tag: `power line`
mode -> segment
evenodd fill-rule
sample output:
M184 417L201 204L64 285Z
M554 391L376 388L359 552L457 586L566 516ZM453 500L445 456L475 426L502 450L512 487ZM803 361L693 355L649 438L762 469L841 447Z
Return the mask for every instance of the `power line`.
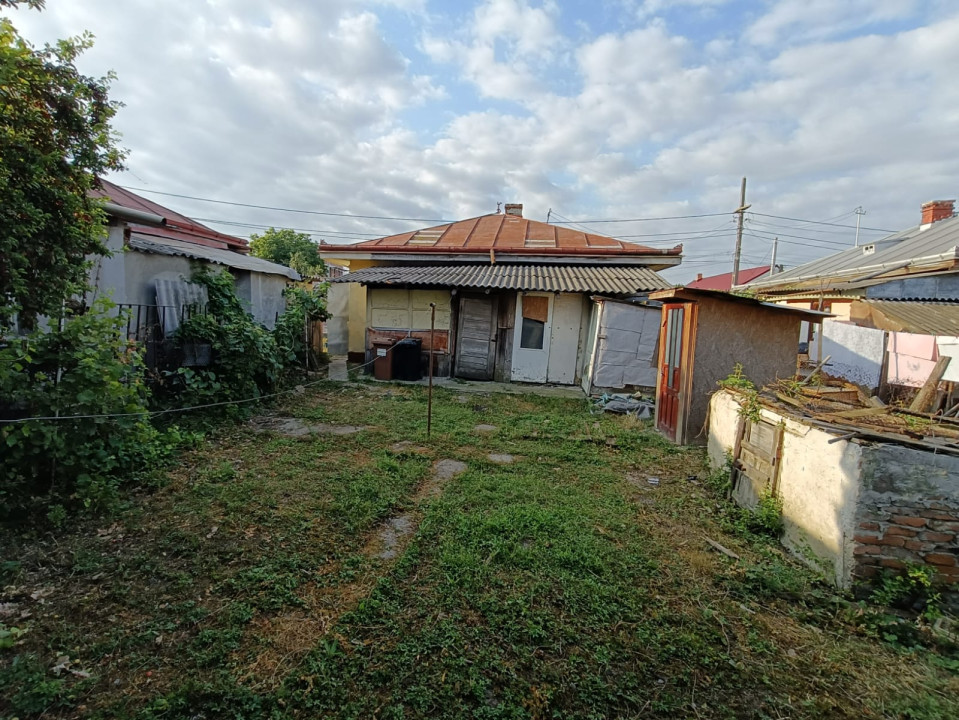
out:
M405 221L447 223L452 221L441 219L365 215L307 210L268 206L212 199L154 190L127 186L119 186L127 190L151 193L166 196L225 205L283 212L299 213L312 215L342 217L348 218Z
M650 217L619 219L609 219L565 220L557 224L607 223L646 222L666 220L692 219L699 218L727 216L729 212L715 213L697 214L673 216ZM553 210L551 214L559 217L563 217Z
M382 235L375 233L365 233L324 229L294 228L286 228L297 232L315 234L368 237L376 238ZM278 228L276 224L269 225L248 223L244 222L211 218L204 218L198 217L193 219L199 222L206 222L239 227L245 227L259 229L271 229Z
M848 225L822 221L817 221L767 214L756 212L752 212L749 214L764 217L773 218L795 222L800 222L812 224L824 225L843 228L856 229L856 225ZM870 230L889 233L898 232L897 230L892 230L886 229L861 227L860 230Z

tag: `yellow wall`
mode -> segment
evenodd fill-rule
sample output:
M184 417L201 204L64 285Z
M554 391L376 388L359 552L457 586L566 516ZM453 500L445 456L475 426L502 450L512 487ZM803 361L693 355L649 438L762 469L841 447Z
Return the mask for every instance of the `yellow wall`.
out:
M451 292L443 290L412 290L388 288L369 288L369 304L368 323L369 327L411 330L426 330L430 329L431 311L429 306L431 302L436 304L436 312L435 329L447 331L450 327Z

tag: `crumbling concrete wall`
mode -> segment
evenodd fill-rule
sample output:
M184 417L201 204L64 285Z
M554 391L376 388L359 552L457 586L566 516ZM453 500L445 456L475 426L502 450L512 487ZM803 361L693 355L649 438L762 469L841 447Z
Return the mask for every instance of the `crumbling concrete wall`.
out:
M846 441L833 442L835 435L802 423L786 415L763 409L762 420L774 424L782 424L784 432L776 494L782 500L784 527L783 544L798 557L841 587L849 587L854 561L854 537L856 529L856 506L859 489L858 480L861 448L858 444ZM730 390L720 390L711 397L708 448L711 464L717 468L725 465L727 455L734 451L740 423L745 421L739 414L739 396Z

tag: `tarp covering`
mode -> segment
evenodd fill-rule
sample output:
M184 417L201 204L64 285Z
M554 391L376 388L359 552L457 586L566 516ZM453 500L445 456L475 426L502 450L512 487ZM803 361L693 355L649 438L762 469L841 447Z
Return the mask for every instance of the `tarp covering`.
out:
M657 347L659 335L661 312L660 307L650 307L605 301L600 318L592 385L603 388L622 388L630 386L655 387L657 379Z

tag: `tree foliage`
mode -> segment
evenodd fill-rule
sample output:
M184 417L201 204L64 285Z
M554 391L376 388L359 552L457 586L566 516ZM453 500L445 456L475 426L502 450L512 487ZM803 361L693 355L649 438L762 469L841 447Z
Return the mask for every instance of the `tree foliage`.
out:
M251 234L251 251L253 255L292 268L304 276L321 276L325 274L325 265L318 255L318 247L307 234L298 233L291 229L276 229L271 227L261 235Z
M93 44L89 33L37 49L21 37L9 20L0 17L0 195L3 199L0 215L0 323L17 313L26 318L40 314L57 315L63 301L86 288L87 256L104 252L103 215L97 200L88 196L97 175L122 168L123 155L110 123L120 105L107 97L113 74L100 78L85 77L74 65L79 55ZM0 0L3 7L17 7L15 0ZM42 2L25 2L33 8L42 7Z

